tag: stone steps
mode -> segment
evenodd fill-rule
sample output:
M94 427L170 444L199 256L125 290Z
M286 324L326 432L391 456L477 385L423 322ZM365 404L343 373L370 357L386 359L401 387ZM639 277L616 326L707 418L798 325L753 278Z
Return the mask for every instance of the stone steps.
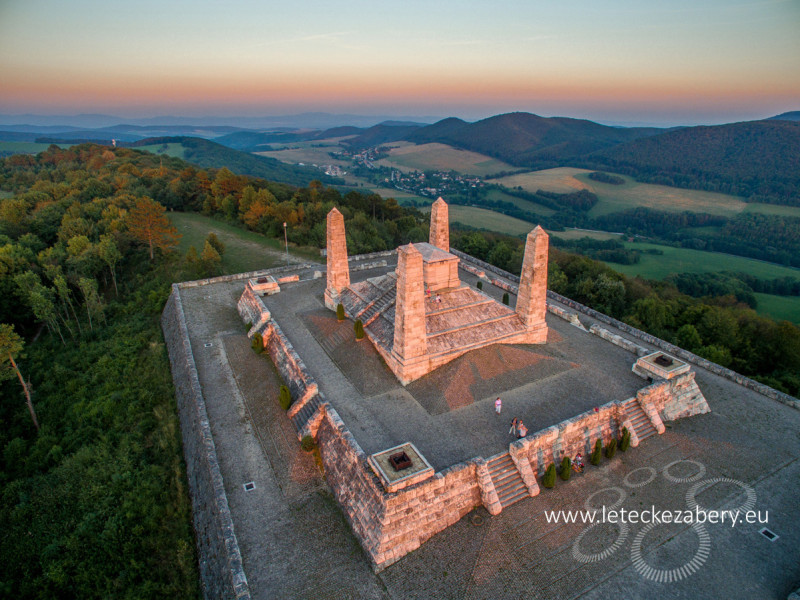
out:
M502 508L509 506L522 499L530 495L528 490L508 452L492 457L487 462L488 470L500 502Z
M315 394L301 409L301 410L290 419L298 433L303 429L319 406L320 402L319 395Z
M640 442L658 433L657 431L637 400L635 398L628 401L624 406L628 416L638 437Z
M346 323L342 323L340 328L333 334L324 338L320 343L320 344L327 354L331 354L343 343L350 338L354 337L354 333L351 327L347 326Z
M364 326L366 326L373 322L385 309L395 303L396 299L396 288L390 288L374 301L367 306L356 318L361 319Z

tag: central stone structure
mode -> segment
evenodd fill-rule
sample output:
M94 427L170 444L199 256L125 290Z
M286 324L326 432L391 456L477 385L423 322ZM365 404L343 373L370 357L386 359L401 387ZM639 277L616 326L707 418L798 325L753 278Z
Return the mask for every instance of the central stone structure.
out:
M408 244L397 249L398 259L396 272L350 285L346 251L344 222L340 212L335 208L328 214L328 266L325 304L332 309L341 301L349 318L362 320L367 336L404 386L469 351L493 344L542 344L547 340L546 311L547 268L549 236L538 225L527 237L517 304L515 311L460 281L458 273L459 259L449 251L448 205L440 198L432 205L429 243Z

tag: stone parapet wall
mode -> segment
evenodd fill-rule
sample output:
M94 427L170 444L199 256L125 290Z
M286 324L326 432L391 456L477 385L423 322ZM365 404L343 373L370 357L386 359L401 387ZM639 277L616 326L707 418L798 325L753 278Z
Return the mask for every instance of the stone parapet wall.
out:
M800 400L705 359L670 343L597 311L552 291L548 289L547 297L571 308L592 318L612 326L635 338L655 346L681 359L727 379L756 392L794 408L800 410ZM512 282L519 283L519 277L457 250L451 248L451 252L462 259L462 263L469 262L488 272L494 273ZM503 282L492 279L492 283L515 294L516 288Z
M619 329L629 335L659 348L681 359L734 382L748 389L752 390L796 409L800 409L800 400L705 359L670 343L597 311L554 292L548 290L548 297L600 321Z
M262 334L265 348L291 393L295 406L295 412L318 393L318 385L307 369L291 343L274 320L270 320Z
M635 354L640 357L651 353L649 350L621 336L614 334L606 329L596 324L592 324L589 330L591 333L624 349Z
M161 323L168 351L180 421L184 459L186 464L194 527L199 559L199 568L203 594L206 599L231 598L243 600L251 597L227 499L190 342L178 285L175 284L162 314Z
M296 264L268 269L247 272L238 274L228 275L185 282L177 284L180 289L189 288L221 283L236 281L270 275L274 276L283 273L295 272L313 268L319 265L308 263Z
M250 323L251 327L251 331L250 335L256 331L260 331L270 318L270 314L259 294L256 293L248 283L244 291L237 304L238 313L245 323Z

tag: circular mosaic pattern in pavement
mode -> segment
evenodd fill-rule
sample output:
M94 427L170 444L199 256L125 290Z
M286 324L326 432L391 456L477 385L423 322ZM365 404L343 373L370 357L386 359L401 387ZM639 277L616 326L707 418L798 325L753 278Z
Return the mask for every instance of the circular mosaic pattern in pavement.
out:
M695 497L699 491L717 483L730 483L741 487L746 494L747 498L741 506L723 510L732 511L740 511L745 512L753 509L756 502L756 492L752 487L745 483L731 478L721 477L716 477L698 482L689 489L686 494L686 502L690 509L709 510L698 504Z
M621 547L627 537L629 530L627 523L621 522L615 523L619 529L618 537L612 544L600 552L592 554L586 554L580 550L580 543L584 536L595 528L606 523L598 522L591 525L582 531L575 540L572 547L572 555L575 560L584 563L590 563L599 561L607 558Z
M587 511L596 511L599 509L591 505L592 498L607 491L614 491L618 493L619 497L617 501L610 505L604 505L607 510L613 510L622 505L627 496L625 490L619 487L608 487L599 490L591 494L586 500L584 505Z
M705 475L706 467L702 463L692 460L687 459L683 460L678 460L668 464L662 470L662 475L669 481L675 483L688 483L696 481L700 479ZM693 475L686 477L677 477L670 474L670 468L676 465L685 464L694 464L698 467L698 471Z
M642 555L641 549L642 541L646 534L659 524L650 522L636 536L632 544L631 556L634 567L645 578L661 583L677 582L696 572L706 561L710 553L710 538L704 527L698 523L693 524L691 528L699 538L699 546L693 557L681 566L670 569L660 569L652 567L647 563Z
M623 481L624 485L630 488L640 488L652 482L657 476L657 470L651 467L641 467L632 471L626 475ZM648 478L640 482L631 482L632 476L641 471L647 472L649 474Z

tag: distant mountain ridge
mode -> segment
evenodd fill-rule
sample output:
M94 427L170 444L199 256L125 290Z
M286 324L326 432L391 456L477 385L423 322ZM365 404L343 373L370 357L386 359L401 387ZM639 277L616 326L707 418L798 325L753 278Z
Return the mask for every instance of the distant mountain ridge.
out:
M787 112L771 117L766 120L777 120L796 121L800 121L800 111L790 111L792 112Z
M547 118L528 113L509 113L470 123L455 119L446 119L432 125L418 129L404 139L416 143L443 143L462 149L482 153L520 167L545 168L558 165L567 160L628 141L661 133L664 129L652 128L620 128L601 125L592 121L558 117Z

